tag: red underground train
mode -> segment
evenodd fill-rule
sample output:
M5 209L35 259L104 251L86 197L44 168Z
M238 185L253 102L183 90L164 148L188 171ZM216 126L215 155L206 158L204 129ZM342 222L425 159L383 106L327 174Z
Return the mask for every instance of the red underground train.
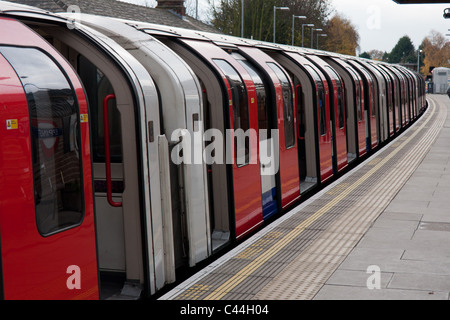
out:
M291 209L303 199L390 141L420 116L426 107L424 83L420 75L398 66L331 53L133 21L86 15L79 15L80 25L66 16L0 1L0 200L0 297L6 299L93 299L150 297L175 281L177 268L194 266L249 235L272 219ZM207 156L199 163L174 162L170 156L191 154L185 147L187 136L203 136L198 146Z

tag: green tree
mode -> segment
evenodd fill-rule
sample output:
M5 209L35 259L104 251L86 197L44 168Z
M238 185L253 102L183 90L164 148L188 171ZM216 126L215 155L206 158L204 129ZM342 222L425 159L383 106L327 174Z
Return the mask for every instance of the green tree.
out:
M406 35L399 39L399 40L393 49L388 55L387 61L391 63L415 63L417 60L417 52L409 36Z
M366 52L364 52L360 54L359 57L362 58L371 59L371 57L370 53Z

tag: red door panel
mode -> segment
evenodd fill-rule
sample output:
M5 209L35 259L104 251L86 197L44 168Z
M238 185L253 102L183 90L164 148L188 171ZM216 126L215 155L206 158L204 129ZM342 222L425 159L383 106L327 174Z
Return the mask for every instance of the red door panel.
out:
M8 19L0 19L0 30L8 30L0 34L0 94L0 143L2 147L0 153L0 193L2 197L0 204L0 227L4 296L7 299L98 299L98 286L90 154L89 137L87 118L87 106L81 85L68 63L42 39L21 23ZM51 89L51 82L44 88L32 84L33 79L24 75L19 79L17 74L21 75L20 58L15 52L27 55L34 52L41 60L28 57L43 81L47 81L46 72L39 74L39 70L48 70L40 61L47 61L67 84L71 83L76 93ZM57 117L42 113L46 107L42 108L44 101L52 101L48 108L73 111L71 115ZM64 163L53 159L71 155L65 159L82 158L77 164L66 162L67 166L51 167L51 164ZM58 102L62 96L73 98L65 101L69 103L70 108ZM80 139L69 138L77 135L76 131L81 135ZM31 71L29 66L22 66L24 70ZM49 56L59 61L59 67ZM61 70L61 66L66 71L66 78ZM78 166L78 170L69 169ZM80 179L72 180L77 175ZM13 46L7 48L3 44ZM80 197L70 197L75 194ZM81 182L76 186L75 181ZM24 94L28 92L29 98Z
M334 123L335 135L334 139L336 152L337 170L340 171L348 165L347 151L346 120L343 121L344 125L340 126L338 118L342 117L346 119L345 111L346 113L345 107L341 107L345 102L345 91L343 87L340 93L340 89L335 79L332 80L334 88L334 110L331 111L334 112ZM342 86L344 86L343 80L340 80Z
M330 123L330 99L328 83L323 73L312 63L304 57L296 53L286 52L287 55L293 59L306 70L312 79L315 97L316 106L310 106L316 111L317 119L316 127L318 139L317 143L319 150L320 174L320 181L324 182L333 176L332 152L332 137Z
M308 55L307 57L315 63L330 79L329 85L330 99L330 111L333 116L331 120L332 122L334 133L333 139L334 147L336 167L337 171L340 171L348 165L347 156L346 118L344 103L345 103L345 96L344 83L335 70L327 63L319 57L314 55Z
M234 129L235 120L233 112L236 102L233 102L233 91L237 92L230 81L235 81L230 78L231 74L237 72L239 77L238 82L242 80L244 82L247 95L248 117L249 128L255 131L256 135L250 135L250 144L251 160L248 164L241 166L237 165L236 156L234 156L235 161L232 165L233 179L234 213L235 213L236 237L241 237L263 222L262 207L261 182L260 173L258 125L257 102L256 91L251 77L248 73L233 57L217 46L208 42L184 39L183 42L193 49L207 60L212 68L215 68L222 78L223 83L226 85L229 105L211 106L213 112L223 112L224 109L229 111L229 117L230 129ZM234 140L233 138L232 150L234 151Z
M364 86L363 82L359 77L356 73L356 70L354 75L358 76L357 80L360 90L358 99L360 104L360 109L357 113L358 133L359 152L359 156L363 156L367 151L366 126L366 121L364 113L365 108L364 93ZM359 112L361 112L361 115L359 115Z
M281 193L282 207L285 208L300 197L300 185L298 163L298 155L296 134L297 120L296 113L293 111L293 117L294 130L288 133L294 136L289 146L285 145L287 140L285 134L286 120L288 117L285 113L285 104L290 102L284 101L283 90L282 84L276 73L272 68L278 67L277 71L283 72L281 67L267 54L256 48L245 47L241 46L240 50L255 62L269 75L270 79L274 86L276 97L276 111L272 114L277 114L278 122L277 120L279 135L279 165L281 189ZM292 83L288 85L291 87L291 96L293 91Z

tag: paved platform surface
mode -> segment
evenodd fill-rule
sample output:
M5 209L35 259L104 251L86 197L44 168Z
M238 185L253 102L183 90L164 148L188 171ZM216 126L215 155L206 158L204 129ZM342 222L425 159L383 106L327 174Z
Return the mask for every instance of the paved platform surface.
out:
M409 299L449 299L450 287L450 120L448 116L450 101L446 95L430 95L428 111L417 123L381 151L370 158L357 168L293 210L191 278L160 298L166 300L261 300Z
M430 95L428 100L435 103L443 111L440 121L443 122L435 140L420 164L405 184L365 234L361 240L326 282L313 299L397 299L420 300L429 299L448 300L450 291L450 121L449 115L450 101L447 96ZM374 286L375 275L380 271L380 286ZM370 287L376 287L368 291L367 280ZM368 270L369 266L375 267Z

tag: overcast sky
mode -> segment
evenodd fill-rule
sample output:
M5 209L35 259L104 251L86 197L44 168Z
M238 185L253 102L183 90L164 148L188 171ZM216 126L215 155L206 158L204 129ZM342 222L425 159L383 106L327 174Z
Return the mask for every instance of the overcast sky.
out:
M407 35L412 39L413 43L416 48L420 45L423 40L433 29L443 34L450 34L450 19L443 19L443 12L445 8L450 7L450 3L446 4L423 4L400 5L391 0L330 0L334 9L347 18L354 24L360 35L360 42L361 52L375 49L390 52L395 45L402 36ZM139 4L147 4L154 7L156 0L121 0L128 2ZM207 0L199 0L200 14L205 13L208 6ZM446 38L450 41L450 36Z
M450 4L420 4L400 5L391 0L370 0L366 1L344 0L331 0L336 11L346 16L357 28L360 35L360 46L362 51L368 51L375 49L390 52L402 36L408 35L416 48L421 44L423 40L433 29L445 35L450 34L450 19L443 19L443 13L444 9L450 6ZM446 38L450 41L450 36Z

